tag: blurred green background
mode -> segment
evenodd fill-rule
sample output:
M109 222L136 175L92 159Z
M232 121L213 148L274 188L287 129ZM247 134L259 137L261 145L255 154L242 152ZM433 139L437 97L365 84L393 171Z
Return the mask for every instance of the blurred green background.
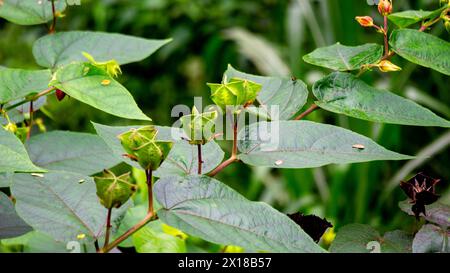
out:
M257 1L229 0L104 0L92 1L82 0L82 5L69 7L64 18L58 21L57 30L90 30L115 32L150 38L174 38L172 42L144 61L122 67L124 73L119 79L131 92L141 108L158 124L170 126L176 119L171 117L171 108L178 104L193 105L193 96L202 96L205 104L210 102L206 82L219 82L228 63L237 69L253 74L294 76L306 82L309 86L331 71L305 64L301 57L315 48L339 42L348 46L372 42L382 43L382 36L371 30L360 27L353 18L358 15L371 15L379 24L381 19L375 6L369 5L367 0L261 0ZM307 119L338 125L368 136L389 149L411 155L428 155L409 162L377 162L348 165L334 165L316 169L274 170L234 164L219 175L218 179L231 186L250 199L264 201L287 213L299 211L324 216L337 228L348 223L367 223L382 231L397 229L414 230L414 219L400 211L397 204L406 197L397 186L401 179L406 179L421 170L432 176L442 178L438 191L446 202L450 202L449 176L449 154L450 132L444 129L376 124L321 111L313 112ZM417 101L443 117L450 118L448 77L437 72L411 64L395 56L392 61L403 68L402 72L386 74L375 72L364 74L364 81ZM94 132L90 121L111 125L129 124L134 122L116 118L70 99L58 102L52 97L45 108L45 113L37 113L44 120L48 130L66 130ZM17 68L37 68L31 53L32 42L47 33L45 26L23 27L0 20L0 65ZM419 9L437 9L439 0L414 1L394 1L394 10ZM431 31L445 40L449 37L441 23ZM231 143L222 143L228 153Z

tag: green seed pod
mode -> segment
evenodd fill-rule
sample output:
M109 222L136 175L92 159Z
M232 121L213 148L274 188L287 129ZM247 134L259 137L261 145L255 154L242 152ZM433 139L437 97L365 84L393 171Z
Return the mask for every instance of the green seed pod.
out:
M252 104L261 90L262 86L254 82L248 80L236 78L232 78L228 83L218 84L207 83L211 90L211 98L215 104L219 106L225 112L227 106L242 106Z
M180 118L184 131L189 139L189 143L193 145L202 144L202 145L206 143L213 138L214 134L215 126L215 121L218 115L216 111L205 112L200 114L194 105L191 115L186 115Z
M108 209L113 208L118 208L126 202L136 190L136 185L130 184L130 173L126 173L119 176L117 176L112 172L108 170L103 171L103 176L99 177L94 177L96 185L97 191L97 195L99 198L102 205Z
M148 170L156 170L167 157L174 143L170 141L163 141L155 140L158 132L154 126L145 126L138 129L132 129L118 136L121 141L121 143L130 158L138 162L143 169Z

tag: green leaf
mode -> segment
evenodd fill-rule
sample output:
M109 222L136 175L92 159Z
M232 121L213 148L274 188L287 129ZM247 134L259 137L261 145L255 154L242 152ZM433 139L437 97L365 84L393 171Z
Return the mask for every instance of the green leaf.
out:
M257 97L257 100L262 108L264 109L268 117L272 119L276 117L271 117L270 107L275 106L279 106L279 115L278 119L282 120L286 120L292 117L296 113L305 105L308 95L308 91L305 83L300 80L295 80L278 77L266 77L249 74L236 70L230 64L224 74L224 81L227 81L233 78L240 78L252 81L263 86Z
M178 237L164 233L161 228L161 221L153 221L141 229L132 236L133 243L138 253L182 253L186 252L186 248L185 241Z
M43 24L49 21L53 18L52 5L50 1L42 0L43 1L31 0L3 0L0 6L0 17L5 19L13 23L21 25L32 25ZM55 1L55 10L60 13L66 8L66 1Z
M34 165L29 158L27 152L24 147L18 138L13 134L7 131L0 127L0 172L43 172L46 171Z
M167 224L192 235L200 237L211 242L228 245L238 245L250 250L261 250L275 252L324 252L302 229L285 215L277 211L265 203L249 201L226 185L210 177L192 175L185 177L174 176L161 178L154 186L155 197L162 207L157 213L160 219Z
M99 69L92 65L87 63L74 63L57 70L55 74L54 79L50 84L63 91L68 95L80 101L105 112L116 116L130 119L145 120L151 120L139 108L131 95L126 88L112 78L103 70Z
M318 66L325 67L334 70L342 71L357 70L366 65L377 63L381 58L383 54L383 46L376 44L366 44L358 46L347 46L337 43L330 46L319 48L308 54L303 56L303 60L308 63Z
M115 157L112 152L100 137L92 134L62 131L53 131L51 132L37 135L32 137L29 141L26 146L31 159L36 165L51 170L59 170L73 172L87 175L91 175L119 164L122 161Z
M255 123L240 131L238 137L238 148L243 153L238 156L244 163L256 166L264 166L278 168L312 168L322 166L329 164L342 164L373 161L378 160L399 160L410 159L414 157L396 153L388 150L382 147L370 139L366 137L340 127L308 121L282 121L278 122L263 122ZM363 150L359 145L364 146ZM361 148L354 147L356 145Z
M6 188L10 186L12 182L12 179L13 173L0 173L0 188Z
M410 253L412 245L412 236L398 230L390 232L386 232L382 237L378 231L367 225L357 224L349 224L340 229L331 245L329 251L335 253L367 253L371 252L376 253Z
M69 32L59 32L55 34L45 36L36 41L33 47L33 54L38 64L44 67L53 68L73 62L86 61L86 59L82 54L83 51L88 53L98 61L103 62L114 59L120 64L126 64L143 60L149 56L161 47L171 41L170 39L160 40L155 40L113 33L92 32L86 31L71 31Z
M388 17L389 20L396 25L401 28L404 28L427 19L434 18L440 15L440 13L447 7L443 7L439 9L434 11L414 10L409 10L390 14Z
M430 224L426 224L422 226L422 227L415 236L414 238L412 247L413 253L435 253L439 252L446 253L450 253L450 244L447 243L450 241L450 231L444 230L437 226Z
M433 35L416 30L408 29L399 29L392 32L389 42L390 46L397 54L411 62L436 70L446 75L450 75L450 43Z
M10 101L21 98L33 93L37 93L48 89L48 84L51 79L51 74L50 70L34 70L12 69L0 69L0 105Z
M153 175L160 177L166 175L178 175L193 174L197 173L197 147L193 145L189 145L182 137L186 137L182 129L160 126L154 126L158 129L157 140L169 140L176 141L167 158ZM103 125L92 122L98 135L101 137L118 158L130 165L137 168L141 168L136 162L122 156L125 152L121 145L117 136L133 128L139 128L143 125L129 126L111 126ZM224 156L224 153L215 141L211 141L202 146L202 152L204 164L202 166L202 173L207 173L220 164Z
M335 72L316 82L313 87L313 93L318 100L316 103L319 107L332 112L370 121L386 123L421 126L429 126L450 127L450 122L438 116L429 110L408 99L399 96L387 91L379 90L367 84L352 74L340 72Z
M92 178L79 174L67 172L51 172L45 174L41 177L27 174L15 174L11 188L12 195L16 198L16 210L19 216L23 219L36 230L47 234L58 241L66 242L76 240L78 235L85 234L86 236L85 240L91 242L101 237L104 232L107 210L100 204L96 195L96 188ZM124 205L120 210L113 211L113 223L126 209Z
M444 227L450 227L450 206L439 202L437 202L426 206L426 215L420 214L424 219L428 221ZM403 201L399 202L399 206L401 210L412 216L415 214L412 211L412 206L408 199Z
M31 231L31 227L24 222L17 214L15 210L14 206L11 200L2 192L0 192L0 239L9 238L19 236Z

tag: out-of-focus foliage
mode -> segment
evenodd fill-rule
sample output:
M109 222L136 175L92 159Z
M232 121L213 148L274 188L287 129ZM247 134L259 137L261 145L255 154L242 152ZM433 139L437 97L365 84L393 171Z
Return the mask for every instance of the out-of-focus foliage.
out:
M313 83L331 71L311 66L302 60L302 56L318 47L340 43L351 46L366 43L381 43L382 36L360 27L353 17L360 15L371 15L377 24L381 23L375 6L368 6L365 1L345 0L267 0L253 1L231 0L142 0L138 1L120 0L85 1L81 7L71 6L64 11L71 20L58 20L57 30L92 30L114 32L156 39L174 38L172 42L144 61L123 66L118 81L129 89L142 110L158 124L170 126L178 117L171 117L171 108L177 104L193 105L192 96L202 96L204 106L211 103L208 99L209 92L206 82L219 82L229 63L238 70L254 74L294 76L305 81L310 89ZM323 111L316 111L308 117L313 120L333 124L350 129L371 138L382 146L402 153L415 155L421 152L430 158L421 157L410 161L373 162L348 165L335 165L314 169L271 169L234 164L218 176L220 180L230 185L249 199L265 201L285 212L299 211L325 216L339 229L342 225L355 222L369 224L381 231L411 228L414 220L398 209L398 201L406 198L397 186L399 181L420 170L444 180L436 189L442 196L442 202L450 202L449 178L450 171L448 167L450 136L444 128L427 128L373 123ZM435 71L412 64L397 56L392 61L404 69L396 74L369 73L363 76L364 80L373 86L387 89L414 100L446 118L450 118L450 95L447 76ZM104 124L125 126L126 122L69 98L58 103L54 97L38 116L47 121L48 130L57 129L94 132L89 120ZM47 32L45 26L18 26L0 19L0 66L15 68L36 68L31 51L32 43ZM438 6L438 0L420 0L416 1L395 1L395 11L410 9L435 10ZM447 42L449 38L442 23L438 23L431 32ZM187 251L196 251L205 244L196 238L188 238ZM209 251L219 251L216 246L210 246Z

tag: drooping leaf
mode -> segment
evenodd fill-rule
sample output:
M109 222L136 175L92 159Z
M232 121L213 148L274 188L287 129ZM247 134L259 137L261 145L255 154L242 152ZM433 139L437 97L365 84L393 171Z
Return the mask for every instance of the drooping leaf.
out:
M358 70L359 69L366 65L377 63L381 58L383 54L383 46L376 44L366 44L358 46L347 46L337 43L330 46L319 48L308 54L303 57L303 60L308 63L318 66L325 67L333 70L342 71Z
M0 192L0 239L9 238L19 236L31 231L31 227L24 222L17 214L15 210L14 206L11 200L2 192Z
M390 232L386 232L382 237L378 231L367 225L357 224L349 224L340 229L330 247L330 252L337 253L370 253L368 252L377 253L404 253L411 252L412 244L412 236L402 231L398 230Z
M162 223L159 221L153 221L141 229L132 236L133 243L138 253L182 253L186 252L186 246L184 240L180 238L163 232L161 228Z
M426 210L426 215L420 214L421 217L428 221L439 225L445 227L450 227L450 206L442 203L438 202L432 204L427 206L425 206ZM408 199L398 203L400 208L400 209L408 214L413 216L414 214L412 210L412 206Z
M330 125L317 123L309 121L280 121L278 122L261 122L252 124L245 129L240 131L238 136L239 140L238 145L239 150L242 152L239 157L244 163L256 166L264 166L276 168L310 168L317 167L329 164L341 164L374 161L377 160L401 160L413 158L409 156L400 154L387 150L368 138L343 128Z
M436 70L446 75L450 75L450 43L435 36L430 34L411 29L399 29L392 32L389 42L391 47L397 54L411 62Z
M32 93L37 93L44 90L48 88L48 84L51 78L51 74L49 70L35 70L13 69L0 69L0 105L10 101L17 99L22 98Z
M316 82L313 87L313 93L317 99L316 103L319 107L332 112L370 121L386 123L421 126L429 126L450 127L450 122L438 116L429 110L408 99L399 96L387 91L382 91L370 86L352 74L340 72L335 72Z
M29 158L28 154L23 145L17 137L13 134L7 131L0 127L0 172L43 172L44 170L34 165Z
M88 53L98 61L102 62L114 59L121 65L139 61L145 59L161 47L169 42L171 39L161 40L157 40L147 39L120 34L83 31L71 31L69 32L59 32L55 34L45 36L36 41L33 47L33 54L38 64L44 67L53 68L73 62L82 61L86 61L86 59L82 54L83 51Z
M37 135L32 137L27 143L26 147L32 161L38 166L51 170L59 170L73 172L87 175L91 175L119 164L121 160L114 156L112 152L100 137L92 134L63 131L53 131L46 133Z
M230 245L238 245L250 250L262 250L274 252L324 252L321 248L296 224L283 214L262 202L251 202L224 184L210 177L192 175L184 177L173 176L161 178L154 186L155 197L162 207L158 212L159 218L164 222L187 233L215 243Z
M435 253L437 252L450 253L450 244L448 244L450 237L450 230L445 230L437 226L430 224L425 224L419 231L415 236L413 242L412 247L413 253Z
M43 24L49 21L53 18L52 7L51 1L23 0L3 0L0 6L0 17L5 19L13 23L21 25L32 25ZM66 7L66 1L55 1L55 8L56 12L61 13Z
M15 174L13 178L13 183L11 187L12 194L16 199L16 210L19 216L27 222L33 229L47 234L58 241L66 242L70 241L77 240L78 235L84 234L86 242L91 242L96 239L101 237L104 232L107 210L100 203L96 195L96 189L92 178L79 174L67 172L56 172L43 173L43 177L26 174ZM113 221L123 214L127 206L123 206L120 210L113 211Z
M439 9L434 11L414 10L410 10L399 12L393 13L389 15L388 14L388 19L393 23L399 27L404 28L409 26L427 19L433 18L440 15L440 13L447 7L443 7Z
M106 71L99 69L92 65L87 63L73 63L57 70L51 85L63 91L68 95L80 101L105 112L116 116L130 119L145 120L152 120L140 110L129 91L123 86L108 75Z
M240 78L252 81L262 85L262 89L258 95L257 100L262 108L264 109L268 117L273 118L271 112L271 107L275 106L279 107L279 120L286 120L292 117L296 113L305 105L308 95L308 91L306 85L300 80L295 80L279 77L266 77L248 74L239 71L235 69L229 64L228 67L224 74L224 80L228 80L232 78Z
M197 147L189 144L181 137L186 137L183 131L179 128L175 128L160 126L155 126L158 131L157 139L162 140L173 140L175 143L167 158L160 167L153 175L160 177L166 175L178 175L193 174L197 173L197 164L198 160L197 151ZM97 133L105 142L118 158L120 158L129 165L140 168L139 164L121 155L125 153L117 136L133 128L139 128L143 125L129 126L110 126L93 123ZM219 145L215 141L211 141L202 146L202 152L204 164L202 166L202 172L207 173L220 164L223 158L224 154Z

